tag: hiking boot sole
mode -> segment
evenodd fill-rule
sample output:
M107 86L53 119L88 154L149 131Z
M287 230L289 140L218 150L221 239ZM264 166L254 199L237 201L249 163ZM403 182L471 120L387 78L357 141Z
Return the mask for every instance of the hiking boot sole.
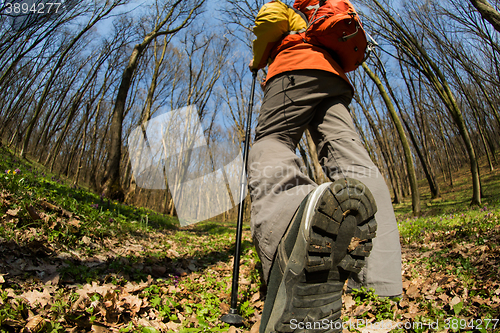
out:
M364 184L354 179L341 179L333 183L322 184L309 195L299 209L295 218L300 218L300 226L295 228L291 225L297 221L293 220L278 247L276 258L270 277L270 285L280 277L278 292L271 292L268 306L272 307L264 332L342 332L341 316L343 287L351 272L358 273L364 265L365 259L370 253L377 226L374 216L376 209L375 199Z

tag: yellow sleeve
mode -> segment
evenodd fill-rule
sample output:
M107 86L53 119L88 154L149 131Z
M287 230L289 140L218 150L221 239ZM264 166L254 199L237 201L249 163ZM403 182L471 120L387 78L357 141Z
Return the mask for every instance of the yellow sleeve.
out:
M280 1L273 1L264 5L260 10L256 18L253 30L256 38L253 42L253 69L259 69L264 68L267 64L269 56L271 51L278 41L282 38L284 34L290 31L298 31L306 28L306 22L292 9Z

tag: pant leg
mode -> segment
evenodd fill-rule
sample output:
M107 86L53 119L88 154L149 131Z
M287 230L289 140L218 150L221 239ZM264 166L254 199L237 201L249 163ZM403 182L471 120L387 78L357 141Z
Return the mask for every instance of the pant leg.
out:
M305 129L314 116L315 109L325 98L350 93L350 88L343 80L334 74L321 71L308 70L286 73L275 77L267 83L264 100L261 109L256 130L256 138L249 154L248 176L250 195L252 200L251 219L252 234L256 248L262 262L264 275L266 281L278 245L296 210L305 196L317 186L307 175L301 160L295 153L296 146L300 140Z
M360 273L351 275L348 286L352 288L363 286L374 289L379 296L394 296L402 293L401 263L401 252L397 224L393 210L390 194L384 179L378 169L371 160L355 129L346 104L334 99L325 99L317 108L314 119L310 122L310 131L317 144L318 153L320 161L324 167L328 177L333 180L344 177L349 177L359 180L366 185L374 196L378 209L375 217L378 224L376 236L373 241L373 248L366 262L365 266Z
M288 146L275 138L269 138L254 143L249 158L249 187L252 200L251 217L251 224L252 236L263 267L264 278L267 282L273 259L279 243L300 203L317 185L307 177L303 170L300 158L290 150Z
M272 262L279 243L295 212L302 201L317 185L308 177L301 160L295 153L295 148L309 122L313 116L314 107L323 100L320 96L312 97L315 93L317 83L307 75L298 76L285 73L277 76L267 82L264 98L257 121L257 127L255 131L255 140L248 157L248 185L252 201L251 216L251 227L253 240L261 261L265 280L267 281ZM303 96L309 97L306 101Z

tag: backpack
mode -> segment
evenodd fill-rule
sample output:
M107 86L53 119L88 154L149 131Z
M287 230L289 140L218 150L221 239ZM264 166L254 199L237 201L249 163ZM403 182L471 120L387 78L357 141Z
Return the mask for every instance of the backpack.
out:
M294 9L307 23L306 31L292 32L285 38L289 38L292 43L300 38L305 42L325 48L339 64L345 72L354 71L365 59L365 54L368 46L366 35L361 23L359 16L349 0L296 0L294 4Z

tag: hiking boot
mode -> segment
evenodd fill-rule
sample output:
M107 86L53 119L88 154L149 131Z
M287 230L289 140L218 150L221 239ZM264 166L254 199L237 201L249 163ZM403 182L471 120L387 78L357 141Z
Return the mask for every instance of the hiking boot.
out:
M268 286L268 291L262 316L260 328L260 333L277 332L342 332L341 316L343 287L351 272L358 273L364 265L365 258L369 255L377 226L375 219L376 205L373 196L364 184L354 179L341 179L331 183L322 184L310 193L301 203L280 243L271 269Z

